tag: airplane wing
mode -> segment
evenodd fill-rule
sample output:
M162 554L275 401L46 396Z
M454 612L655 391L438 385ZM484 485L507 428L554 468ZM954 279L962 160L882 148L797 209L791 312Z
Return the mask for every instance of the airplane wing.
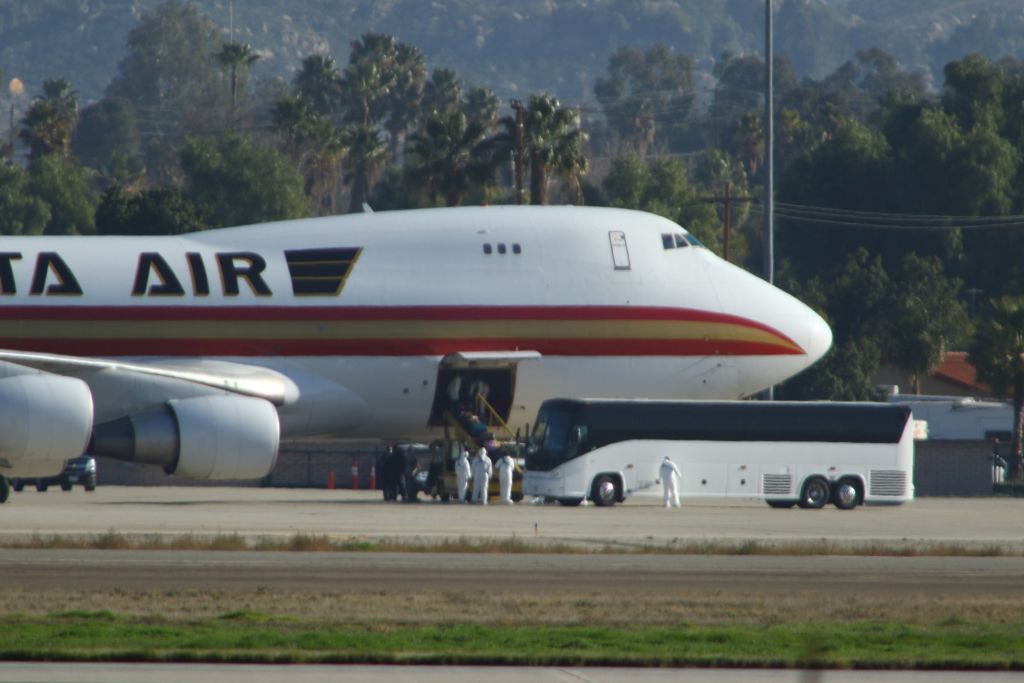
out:
M189 362L177 360L172 362L152 361L137 363L53 354L0 350L0 360L48 373L76 377L93 372L103 370L136 375L143 379L148 377L180 380L237 394L266 400L277 406L287 405L297 400L299 393L298 387L286 376L270 369L233 362L204 360Z

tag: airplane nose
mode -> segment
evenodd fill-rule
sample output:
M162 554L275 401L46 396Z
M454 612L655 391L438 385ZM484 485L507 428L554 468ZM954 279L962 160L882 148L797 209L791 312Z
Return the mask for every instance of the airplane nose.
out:
M814 364L826 354L832 345L833 339L832 331L824 319L816 313L812 311L808 311L808 317L807 326L809 334L809 340L806 348L808 360L808 365Z

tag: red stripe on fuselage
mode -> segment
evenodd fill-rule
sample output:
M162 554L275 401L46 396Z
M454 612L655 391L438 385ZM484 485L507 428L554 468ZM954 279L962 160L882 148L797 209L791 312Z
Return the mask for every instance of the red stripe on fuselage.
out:
M0 338L0 347L16 350L92 356L153 355L202 356L302 356L325 355L389 356L440 355L460 351L536 350L545 355L610 356L796 355L802 353L798 344L777 330L760 322L736 316L686 308L613 306L413 306L386 307L364 306L335 307L289 306L0 306L0 321L137 322L256 322L271 325L290 322L445 321L590 321L631 323L641 321L696 322L739 326L768 333L779 344L733 339L555 338L297 339L203 338L175 339L151 338Z
M301 356L431 356L470 351L507 351L517 349L532 350L551 356L763 356L796 355L800 352L779 345L724 340L606 339L378 339L341 340L243 339L113 339L22 339L0 342L5 349L82 356L233 356L246 357Z

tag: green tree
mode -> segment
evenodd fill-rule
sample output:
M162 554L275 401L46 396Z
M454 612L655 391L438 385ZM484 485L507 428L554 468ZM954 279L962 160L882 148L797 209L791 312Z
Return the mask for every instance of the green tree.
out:
M317 116L330 116L340 109L342 98L342 77L333 58L325 55L313 55L304 59L300 68L294 79L293 88L296 97L306 103Z
M1012 396L1014 414L1010 479L1021 479L1023 465L1021 448L1022 420L1024 416L1024 298L1007 296L992 300L990 312L979 321L968 354L968 360L977 370L978 379L989 384L998 396Z
M632 47L623 47L610 56L607 77L597 79L594 90L610 129L626 142L629 149L643 156L656 139L661 139L667 146L676 131L689 116L696 98L693 82L693 57L677 54L668 46L660 43L645 51Z
M152 236L181 234L201 230L203 226L193 205L184 198L179 190L171 189L152 189L132 196L119 186L112 186L104 194L96 210L95 222L97 234L106 235L141 235Z
M898 368L909 376L915 394L920 394L920 379L933 373L948 349L955 348L970 337L970 325L965 308L959 297L962 283L959 279L945 277L941 260L934 256L925 258L909 252L902 261L891 286L890 342L886 344L888 356Z
M110 173L119 158L141 170L140 152L141 148L141 138L134 109L128 100L121 98L105 98L83 109L72 142L72 151L82 164L90 168Z
M226 135L214 140L189 139L181 152L181 165L185 175L184 197L195 205L204 223L211 227L233 226L296 218L308 215L308 205L302 191L302 180L294 166L275 150L258 146L245 136Z
M467 194L488 181L492 170L485 144L486 131L481 121L469 121L466 115L456 109L449 109L442 113L435 112L428 116L421 130L411 135L407 149L410 179L423 184L431 201L442 200L447 207L459 205Z
M29 173L18 166L7 164L0 164L0 235L30 235L41 234L49 222L51 217L49 206L40 198L29 193Z
M342 165L345 172L343 178L350 187L350 196L349 213L361 212L372 191L377 178L383 167L388 155L387 149L381 140L378 131L371 126L359 124L350 124L341 130L341 142L345 149Z
M222 45L219 51L214 54L218 63L229 70L230 99L229 120L229 130L234 132L237 124L237 97L240 75L250 68L259 60L260 56L253 51L250 45L236 42L227 42Z
M56 155L47 155L33 161L29 168L29 193L46 204L50 214L49 219L44 228L43 233L49 235L86 235L94 233L94 211L97 200L95 194L89 187L85 171L79 166Z
M483 125L486 131L492 131L497 124L500 101L496 95L490 89L483 87L471 87L466 94L463 104L463 108L469 121L478 121Z
M29 146L30 158L34 160L46 155L54 154L66 159L69 155L72 133L78 120L79 110L76 92L67 81L60 79L44 81L42 94L36 98L23 119L23 128L20 134L21 139Z
M208 112L216 107L217 71L210 56L218 52L222 41L216 26L190 2L167 0L143 15L138 24L129 34L127 41L128 53L119 64L119 72L106 89L107 97L120 97L129 101L135 111L144 116L148 138L145 153L148 172L157 182L170 182L175 170L169 165L177 162L176 155L167 154L167 147L177 148L187 134L215 129Z
M455 72L449 69L438 68L433 70L430 79L426 81L423 92L422 105L423 114L427 116L435 112L442 115L454 110L458 110L462 103L462 85Z
M663 216L680 224L695 235L710 248L717 251L721 249L719 236L720 226L713 207L710 203L701 200L695 187L690 183L686 167L678 160L666 158L656 158L646 162L633 154L613 160L610 170L602 183L605 201L609 206L642 210Z
M524 113L523 135L526 161L530 174L530 200L532 204L548 204L550 177L555 174L566 182L571 201L579 202L581 198L580 181L588 167L584 146L588 136L581 130L578 111L561 107L557 98L545 94L531 96ZM507 117L501 120L504 131L496 136L492 142L496 150L495 161L506 160L512 156L516 139L516 117Z
M777 279L779 285L816 309L832 327L834 341L832 348L821 361L785 384L778 395L788 399L870 400L875 397L871 376L880 364L885 343L889 310L890 281L879 256L873 255L865 248L856 248L842 263L822 270L817 277L806 278L791 268L788 259L782 262Z

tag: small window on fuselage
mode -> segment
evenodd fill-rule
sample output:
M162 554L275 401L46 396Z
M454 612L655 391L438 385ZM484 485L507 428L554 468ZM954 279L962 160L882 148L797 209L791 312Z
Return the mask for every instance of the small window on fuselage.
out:
M499 243L497 246L498 253L501 254L505 254L506 252L506 245L503 243Z
M521 254L521 245L515 242L512 246L512 250L514 254Z
M492 247L490 243L485 243L483 246L483 250L484 254L486 254L490 255L492 252Z

